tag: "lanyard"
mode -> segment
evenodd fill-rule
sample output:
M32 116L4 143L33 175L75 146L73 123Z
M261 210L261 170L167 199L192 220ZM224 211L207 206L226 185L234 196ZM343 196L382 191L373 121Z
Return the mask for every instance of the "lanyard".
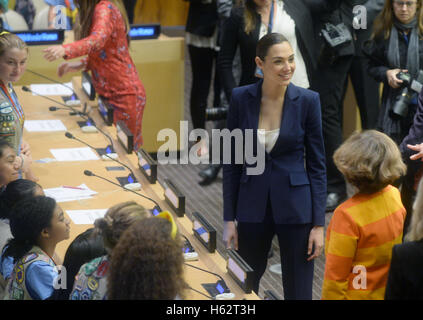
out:
M274 9L274 5L275 1L273 0L272 1L272 2L269 18L268 30L268 34L270 34L272 31L273 23Z
M22 127L24 120L24 114L23 110L20 105L17 99L13 94L9 94L9 90L8 89L3 82L0 82L0 88L9 100L11 103L14 109L16 114L18 115L19 121Z

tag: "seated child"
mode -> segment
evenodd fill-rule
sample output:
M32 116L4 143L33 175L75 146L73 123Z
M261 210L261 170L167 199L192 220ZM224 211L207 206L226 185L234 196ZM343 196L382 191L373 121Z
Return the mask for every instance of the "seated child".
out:
M69 238L69 221L64 216L63 210L57 205L55 200L51 198L43 196L37 196L19 202L13 209L10 215L10 226L13 237L7 244L5 255L13 258L15 265L11 276L6 287L5 300L44 300L50 298L54 290L54 285L58 274L53 257L57 243L61 241Z

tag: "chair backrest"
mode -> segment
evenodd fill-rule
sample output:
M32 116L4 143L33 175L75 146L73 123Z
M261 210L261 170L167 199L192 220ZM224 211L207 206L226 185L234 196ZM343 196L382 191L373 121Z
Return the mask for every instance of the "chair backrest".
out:
M28 26L24 18L20 14L15 11L11 9L10 9L5 13L1 14L1 18L11 27L12 31L21 31L28 30Z
M33 26L33 30L48 29L48 16L49 6L45 7L38 12L34 18Z

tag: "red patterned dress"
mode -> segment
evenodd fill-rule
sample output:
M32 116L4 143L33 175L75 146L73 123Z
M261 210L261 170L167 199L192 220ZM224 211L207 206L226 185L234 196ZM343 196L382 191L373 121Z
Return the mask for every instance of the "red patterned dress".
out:
M143 113L146 101L145 90L140 80L136 69L128 50L128 44L126 36L126 28L124 20L118 8L108 1L103 0L99 2L95 7L89 36L73 43L64 45L65 51L64 59L71 59L85 55L89 56L81 60L85 64L85 69L91 71L93 84L98 94L107 99L108 102L114 106L114 123L119 120L123 120L134 135L134 149L137 150L142 144L142 121Z

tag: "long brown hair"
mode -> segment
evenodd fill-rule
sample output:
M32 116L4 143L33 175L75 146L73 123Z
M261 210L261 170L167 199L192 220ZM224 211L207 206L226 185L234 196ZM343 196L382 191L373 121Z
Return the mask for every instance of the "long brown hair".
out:
M383 9L375 19L373 26L372 38L378 37L383 35L384 38L387 39L390 37L390 33L394 22L394 17L393 0L386 0ZM423 11L422 0L417 0L417 6L416 13L418 24L419 36L422 37L423 35Z
M76 39L78 40L86 37L89 35L92 23L92 19L94 12L95 7L101 0L75 0L75 2L78 7L78 16L77 20L79 24L78 28L76 28ZM127 35L130 30L130 26L127 14L122 0L107 0L118 8L125 22ZM129 44L129 36L127 36L128 42Z
M184 277L184 260L181 240L178 234L174 239L171 234L171 224L167 219L151 217L133 223L124 233L113 251L108 277L108 300L170 300L184 297L184 292L187 287Z
M256 16L256 7L257 7L254 1L252 0L245 0L244 5L244 30L246 34L248 34L253 30L255 29L256 25L258 22Z

